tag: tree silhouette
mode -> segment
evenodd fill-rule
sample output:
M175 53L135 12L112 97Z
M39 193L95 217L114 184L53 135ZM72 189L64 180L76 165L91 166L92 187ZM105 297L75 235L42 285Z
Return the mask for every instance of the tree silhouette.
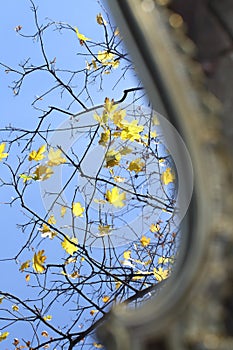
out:
M96 28L102 40L94 39L95 33L82 33L70 24L48 20L43 25L39 22L37 5L30 0L36 30L31 34L26 33L20 24L15 29L21 39L32 40L40 54L38 61L27 59L19 64L18 69L1 62L4 72L13 77L11 88L14 95L24 98L24 86L29 83L35 97L31 103L33 117L26 126L15 126L11 124L1 129L0 155L2 172L1 179L1 188L6 189L4 203L23 212L23 221L17 225L22 235L16 255L1 260L2 267L14 261L16 273L24 276L22 283L26 286L27 294L21 293L16 294L3 288L0 292L0 341L11 340L15 349L47 349L101 348L103 346L94 338L94 331L105 319L110 308L117 303L123 303L129 307L136 307L156 293L170 274L175 261L180 242L180 237L175 208L177 196L176 168L163 138L159 115L154 112L137 77L131 60L123 45L121 34L102 6L96 17ZM75 42L74 58L63 62L59 57L59 46L65 48L67 38L72 38ZM59 44L56 52L51 52L49 42L54 39ZM36 86L38 82L41 90L38 96ZM23 323L23 328L16 328Z

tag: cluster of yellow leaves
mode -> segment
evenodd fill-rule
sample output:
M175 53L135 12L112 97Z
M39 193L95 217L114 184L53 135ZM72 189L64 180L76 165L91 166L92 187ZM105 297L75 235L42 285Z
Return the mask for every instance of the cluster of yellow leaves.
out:
M167 279L169 275L169 270L167 269L162 269L160 266L158 269L154 268L153 271L154 276L156 280L160 282L161 281Z
M41 233L41 237L43 238L50 237L48 238L53 239L57 234L56 232L51 230L49 226L45 224L43 224L42 227L43 228L39 230L43 233Z
M44 265L43 265L47 257L44 254L44 250L40 250L40 251L37 252L39 253L35 253L32 260L33 264L33 269L38 273L43 273L45 269Z
M94 113L94 119L98 121L102 127L106 128L107 122L108 124L109 119L112 120L115 112L117 108L117 104L115 104L113 99L111 100L107 97L106 96L104 103L103 109L102 116L100 116L96 113ZM106 129L105 130L106 132Z
M146 236L143 235L140 240L140 242L143 247L147 247L150 243L151 239L146 237Z
M72 255L78 250L77 243L78 245L78 239L74 237L70 238L71 237L66 236L61 244L63 249L69 254Z
M174 263L174 258L170 257L169 258L165 257L161 256L163 257L159 257L158 260L158 264L163 264Z
M103 345L99 343L94 342L93 344L95 348L99 349L103 348Z
M145 166L145 162L143 161L139 158L136 159L130 162L129 167L128 165L128 170L133 171L135 171L135 173L138 173L143 170L144 166Z
M39 165L36 169L33 174L34 175L33 179L35 180L39 180L44 181L51 177L51 176L54 172L53 171L50 167L48 167L45 165Z
M115 54L114 54L109 51L103 50L105 51L99 51L97 57L97 59L103 66L107 66L112 67L115 69L119 67L120 61L117 59L115 59Z
M0 342L4 340L8 337L9 333L10 332L2 332L4 333L0 333Z
M4 153L5 148L6 144L5 143L1 143L0 146L0 161L2 161L2 159L6 158L8 155L8 153Z
M138 121L136 120L132 120L131 122L125 121L122 122L122 129L123 129L120 135L121 139L124 140L129 140L131 141L140 140L141 136L140 135L140 131L141 133L144 129L144 126L140 125L138 125Z
M107 190L106 195L105 195L108 202L114 206L115 207L121 208L126 204L123 202L126 198L126 193L124 192L120 193L118 188L117 187L113 187L111 190Z
M73 203L72 206L72 211L74 215L74 216L79 217L83 217L83 213L85 209L81 206L80 202L75 202L77 203Z
M168 185L168 184L173 182L175 179L175 175L172 173L171 168L167 168L165 171L165 172L162 173L161 178L161 179L164 184L164 185Z
M57 234L56 232L51 230L51 229L47 224L43 223L42 228L38 230L42 232L41 235L41 237L45 238L48 237L51 239L53 239ZM57 224L56 223L56 220L54 216L55 215L51 215L48 219L48 224L53 225Z
M111 150L110 150L106 153L105 158L106 163L106 167L113 167L119 165L121 158L121 154L120 152L113 149Z
M62 157L62 153L60 149L56 150L55 149L51 147L49 150L48 156L48 160L46 164L37 166L34 172L30 175L23 174L19 175L23 180L25 182L30 180L39 181L44 181L50 178L53 173L54 173L51 167L56 166L57 166L66 162L66 158ZM42 145L38 150L35 150L31 151L28 157L29 162L30 161L40 161L44 159L46 150L46 145Z

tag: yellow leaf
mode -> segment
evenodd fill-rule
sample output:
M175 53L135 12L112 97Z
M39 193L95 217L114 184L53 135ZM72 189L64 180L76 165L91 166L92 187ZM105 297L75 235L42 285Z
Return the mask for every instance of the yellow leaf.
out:
M49 160L47 164L50 166L57 166L66 162L66 160L63 156L62 158L62 153L60 149L56 150L53 150L55 149L51 147L48 154L48 158Z
M113 122L117 127L122 128L122 122L123 122L126 115L126 110L120 109L122 110L116 110L112 117Z
M30 267L30 260L28 260L23 263L22 264L20 267L19 271L23 272L24 270Z
M54 216L55 215L51 215L48 220L48 223L52 225L56 224L56 220Z
M52 319L52 315L47 315L42 318L46 321L50 321Z
M83 213L85 209L81 206L80 202L75 202L77 203L73 203L72 206L72 211L74 215L74 216L79 217L83 217Z
M143 271L140 270L136 271L136 275L131 279L135 281L143 279L146 275L151 275L151 272L147 271Z
M45 268L43 264L45 262L46 258L46 256L44 254L44 250L40 250L40 251L37 252L39 253L35 253L33 259L32 258L33 266L34 270L38 273L40 273L44 272Z
M75 28L75 31L77 36L79 40L85 42L86 41L90 41L91 39L86 37L86 36L80 33L78 29L79 28Z
M145 237L147 236L142 236L140 240L140 242L143 247L146 247L150 244L150 240L152 239Z
M120 136L122 140L127 140L127 139L131 141L138 140L140 140L141 136L140 137L140 132L142 132L144 128L145 127L141 125L137 125L138 121L136 120L131 121L133 122L123 121L122 126L123 129Z
M12 305L12 310L14 311L18 311L19 309L20 308L16 305Z
M116 28L114 32L114 36L118 36L120 33L119 28Z
M158 264L164 264L173 263L174 261L174 259L172 258L171 258L162 257L158 258Z
M115 288L118 289L119 289L122 284L123 283L119 281L115 281Z
M115 181L119 183L121 183L125 182L126 178L124 178L119 176L115 176L113 177L114 181Z
M113 149L111 150L110 150L106 153L105 157L106 163L106 167L113 167L117 165L119 165L121 158L121 154L117 151Z
M160 225L158 224L151 224L150 229L151 232L154 233L159 231L160 229Z
M110 297L108 296L104 296L102 299L103 302L106 303L110 300Z
M107 97L106 96L104 103L104 112L108 114L110 118L111 116L112 118L112 115L116 110L118 106L114 101L114 99L111 99L111 100Z
M108 63L112 65L111 66L115 69L119 67L120 61L119 60L115 60Z
M97 349L103 348L103 345L99 343L94 342L94 344L93 342L94 347L99 348Z
M99 311L94 309L90 311L90 313L92 316L96 313L99 313L97 312Z
M4 153L5 148L6 144L5 143L1 143L0 146L0 162L4 157L5 159L8 155L8 153Z
M109 234L111 231L111 226L109 225L99 225L98 228L100 235L100 236L104 236Z
M104 204L107 202L105 200L99 199L94 199L94 202L100 204Z
M67 209L65 206L62 206L61 209L60 214L62 218L63 218L66 213Z
M108 130L104 131L106 132L101 133L101 135L100 139L98 143L103 146L107 146L108 140L109 142L110 135L110 131Z
M129 260L131 256L131 252L129 249L127 252L126 250L123 254L124 259L128 260L128 258Z
M132 171L136 171L134 172L137 173L141 171L142 171L142 170L145 165L144 161L143 161L139 158L136 159L130 162L129 167L128 165L128 170Z
M165 185L169 185L168 184L173 182L175 179L175 175L172 173L171 168L167 168L165 172L163 172L161 176L162 181Z
M30 275L28 273L25 277L26 282L29 282L30 278Z
M4 340L8 337L9 333L10 332L2 332L4 333L0 333L0 342Z
M0 304L2 304L4 297L3 295L1 298L0 296Z
M61 243L62 247L68 254L73 255L78 249L78 247L76 246L78 243L78 242L77 238L73 237L71 238L67 236L65 236L67 237L63 239L65 240Z
M32 175L20 174L19 177L22 178L24 183L27 181L32 180L36 180L36 178L33 174L33 177Z
M101 13L100 13L96 16L96 20L99 25L101 25L106 24L106 23L103 18Z
M107 190L106 194L106 198L110 204L111 204L115 207L117 207L121 208L125 205L123 201L126 199L126 193L124 192L120 193L118 188L117 187L113 187L112 190Z
M94 69L95 71L98 67L96 62L93 58L92 63Z
M128 147L124 147L120 149L119 152L121 155L127 155L131 153L132 153L132 148Z
M28 160L30 161L34 160L37 161L41 160L45 158L45 155L42 153L46 152L46 145L42 145L37 151L35 150L32 151L29 155Z
M102 64L107 62L108 61L113 60L115 55L107 51L99 51L97 56L98 62L99 60Z
M80 276L78 272L79 271L74 271L73 273L68 276L71 277L73 279L75 279L79 277Z
M43 233L41 233L41 237L45 238L48 237L51 239L53 239L57 234L56 232L51 230L49 226L45 224L43 224L42 227L42 229L38 229Z
M167 278L169 274L169 270L165 269L167 270L163 270L160 266L158 269L154 268L153 271L154 276L156 279L156 280L160 282L161 281Z
M42 331L41 335L44 337L48 337L49 336L47 331Z
M53 175L53 170L49 167L45 165L39 165L36 169L33 174L34 174L34 175L33 179L35 180L39 180L44 181L51 177L52 173Z
M160 123L156 114L154 114L152 118L152 125L160 125Z

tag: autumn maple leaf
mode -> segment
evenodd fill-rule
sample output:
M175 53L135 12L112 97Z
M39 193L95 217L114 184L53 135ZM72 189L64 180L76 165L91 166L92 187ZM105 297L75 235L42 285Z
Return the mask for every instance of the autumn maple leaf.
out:
M56 150L53 150L55 149L51 147L49 151L48 158L49 160L47 164L50 166L57 166L66 162L66 160L63 156L62 158L62 153L60 149Z
M168 185L168 184L173 182L175 179L175 175L172 173L171 168L167 168L165 171L165 172L162 173L161 178L162 182L166 185Z
M118 188L117 187L113 187L112 190L107 190L106 194L106 198L110 204L111 203L113 206L121 208L122 207L125 205L123 201L124 200L126 199L126 193L124 192L120 193Z
M78 247L76 245L79 243L78 242L77 238L73 237L71 238L67 236L63 239L65 240L61 243L62 247L68 254L73 255L78 249Z
M28 159L30 161L34 160L35 161L39 161L45 158L44 152L45 154L46 150L46 145L42 145L37 151L35 150L34 150L29 154Z
M72 211L74 215L74 216L79 217L83 217L83 213L85 209L83 208L79 202L75 202L77 203L73 203L72 207Z
M43 265L46 259L46 256L44 254L44 250L40 250L40 251L37 252L39 253L35 253L33 259L32 258L33 266L34 270L38 273L40 273L44 272L45 268L44 265Z

